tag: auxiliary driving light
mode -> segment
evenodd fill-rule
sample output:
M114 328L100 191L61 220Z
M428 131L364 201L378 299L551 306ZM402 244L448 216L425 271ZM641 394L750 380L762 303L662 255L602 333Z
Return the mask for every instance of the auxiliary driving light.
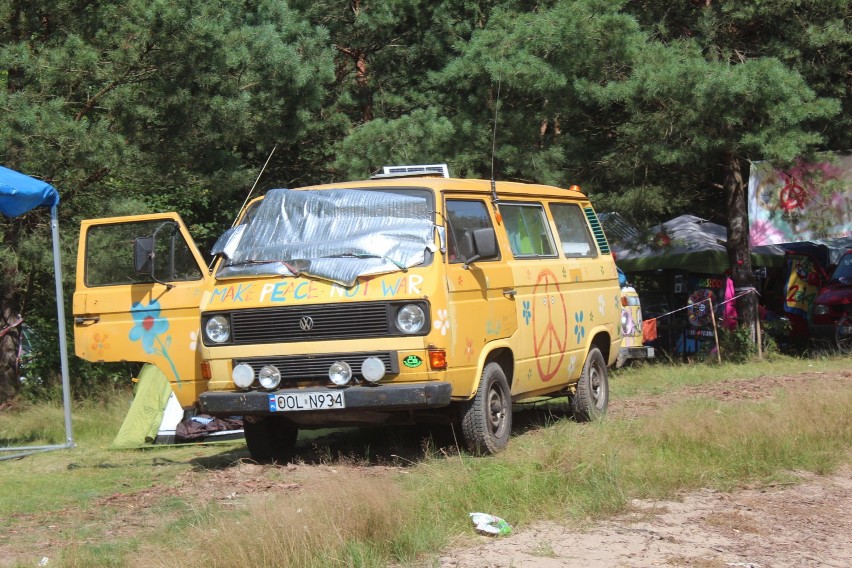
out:
M254 381L254 372L251 366L245 363L242 363L235 366L232 371L232 380L238 388L245 389L250 387Z
M384 377L386 370L384 363L378 357L369 357L362 362L361 369L361 373L364 379L371 383L375 383L379 381Z
M339 361L334 363L330 366L328 374L329 378L335 385L342 386L347 384L351 379L353 374L350 365L344 361Z
M277 367L270 365L265 365L259 372L258 379L262 387L266 389L275 389L280 384L281 378L281 374Z

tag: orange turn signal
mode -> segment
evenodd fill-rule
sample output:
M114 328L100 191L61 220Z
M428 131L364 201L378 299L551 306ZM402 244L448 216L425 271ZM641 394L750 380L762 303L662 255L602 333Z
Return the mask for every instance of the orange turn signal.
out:
M447 369L447 363L446 354L445 350L431 350L428 352L429 356L429 364L432 369Z
M202 361L200 367L201 375L203 379L208 380L212 379L212 373L209 361Z
M628 301L627 297L623 296L621 298L621 302L622 306L628 306Z

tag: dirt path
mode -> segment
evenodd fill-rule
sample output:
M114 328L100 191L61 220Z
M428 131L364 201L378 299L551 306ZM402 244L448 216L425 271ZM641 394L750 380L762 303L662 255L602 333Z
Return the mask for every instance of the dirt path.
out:
M829 567L846 568L852 566L852 470L847 469L834 476L822 478L802 473L808 480L800 485L745 490L729 493L704 490L687 494L678 502L633 501L629 512L609 520L597 523L581 533L549 522L521 528L509 536L498 539L483 536L479 545L448 553L440 559L440 566L446 568L533 568L684 566L710 568L734 566L757 568L799 567Z

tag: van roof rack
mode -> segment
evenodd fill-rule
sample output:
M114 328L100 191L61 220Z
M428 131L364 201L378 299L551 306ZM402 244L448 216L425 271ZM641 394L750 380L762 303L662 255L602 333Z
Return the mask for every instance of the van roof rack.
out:
M371 179L385 179L403 177L440 177L449 178L449 172L447 164L432 164L428 165L413 165L383 166L382 171L371 176Z

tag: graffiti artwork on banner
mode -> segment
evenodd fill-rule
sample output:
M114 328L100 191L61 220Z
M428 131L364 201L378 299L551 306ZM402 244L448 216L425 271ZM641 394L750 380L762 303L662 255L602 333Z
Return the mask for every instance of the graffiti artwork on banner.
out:
M825 161L816 163L799 162L787 171L777 170L767 162L755 162L751 166L748 194L748 203L751 245L756 246L825 238L844 237L852 235L852 154L828 157Z
M536 362L541 380L546 382L552 379L557 373L562 364L565 354L568 330L568 312L564 297L555 274L548 268L539 273L534 289L534 299L532 307L532 324Z

